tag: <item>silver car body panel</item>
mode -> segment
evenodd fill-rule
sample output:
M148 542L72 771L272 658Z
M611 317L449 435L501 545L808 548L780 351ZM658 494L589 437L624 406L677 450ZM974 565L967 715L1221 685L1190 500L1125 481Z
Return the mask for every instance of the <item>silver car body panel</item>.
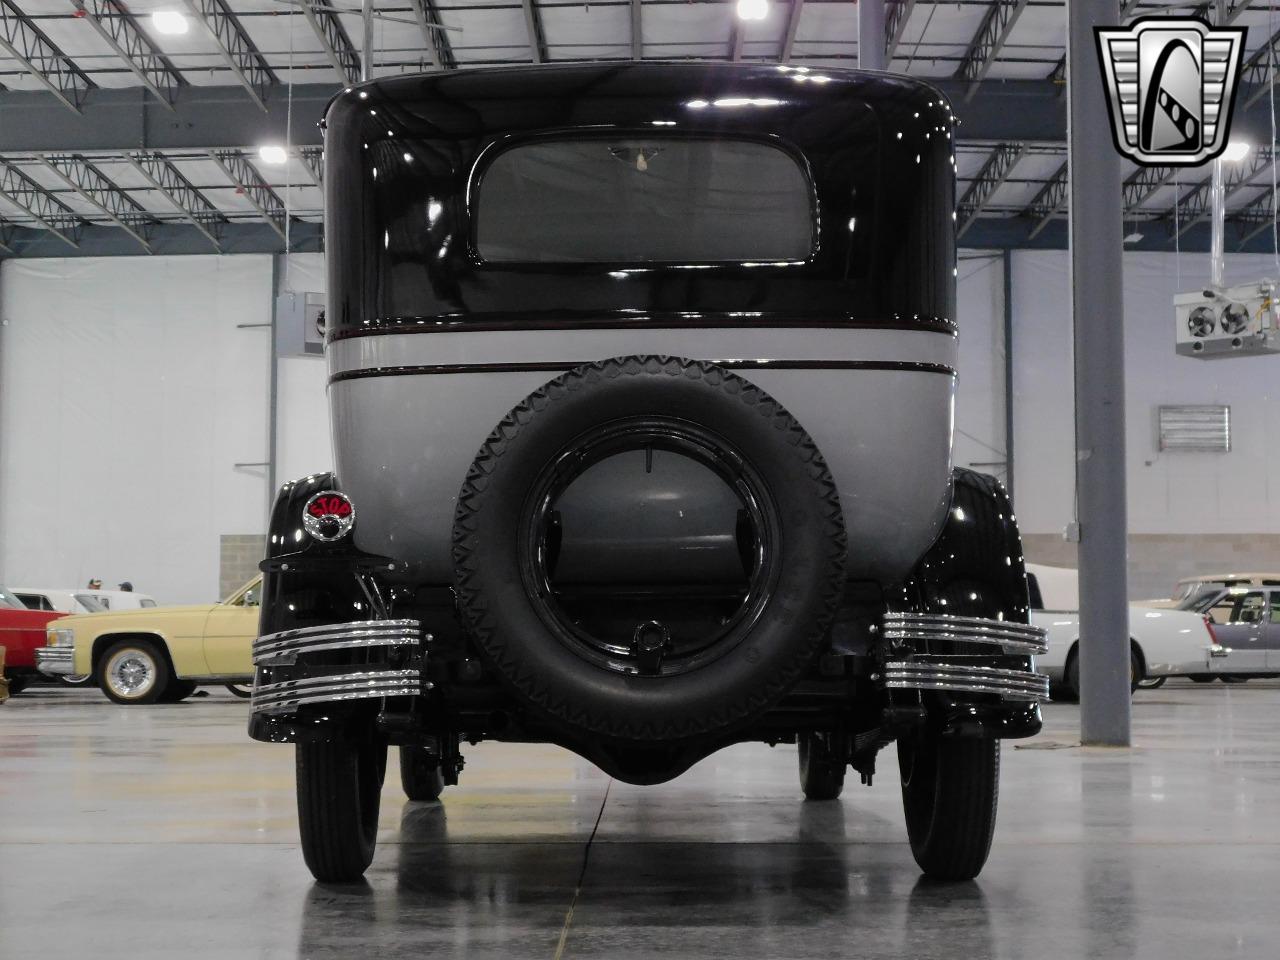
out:
M493 428L515 405L557 375L557 369L618 356L660 354L716 361L748 361L734 371L772 395L803 425L823 452L840 492L850 541L848 576L886 581L904 578L941 530L949 500L955 383L956 337L931 331L848 328L780 328L690 329L444 331L353 337L328 345L329 389L337 477L360 512L354 536L359 549L407 562L410 580L445 583L452 580L451 533L457 494L473 458ZM863 364L853 369L769 369L756 361ZM496 365L555 364L552 369L492 369Z

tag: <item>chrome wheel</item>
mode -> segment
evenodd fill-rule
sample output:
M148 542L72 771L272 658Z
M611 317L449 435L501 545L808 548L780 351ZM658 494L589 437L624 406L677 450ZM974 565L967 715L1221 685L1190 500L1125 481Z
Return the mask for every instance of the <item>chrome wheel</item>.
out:
M160 666L153 651L144 645L127 644L118 647L110 652L102 671L103 682L109 695L120 702L137 702L149 700L160 692L157 688L160 677Z

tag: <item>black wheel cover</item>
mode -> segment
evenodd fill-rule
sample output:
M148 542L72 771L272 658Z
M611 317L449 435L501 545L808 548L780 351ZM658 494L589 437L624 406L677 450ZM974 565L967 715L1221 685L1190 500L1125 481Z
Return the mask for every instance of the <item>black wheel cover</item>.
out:
M481 447L460 492L454 527L455 584L463 616L478 644L524 701L579 731L627 741L670 741L721 732L768 709L795 683L824 641L842 589L846 541L839 495L819 450L800 425L775 400L745 380L709 363L662 357L628 357L584 365L548 383L512 410ZM739 634L713 660L669 675L629 675L601 667L568 645L548 624L542 604L531 594L521 540L542 476L582 439L606 425L628 421L683 421L748 465L778 524L767 595L738 626Z

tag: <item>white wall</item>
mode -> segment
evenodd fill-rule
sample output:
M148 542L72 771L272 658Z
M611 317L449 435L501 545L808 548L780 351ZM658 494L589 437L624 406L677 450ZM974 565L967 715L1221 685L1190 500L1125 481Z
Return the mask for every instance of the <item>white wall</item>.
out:
M306 357L281 358L279 362L277 412L278 433L277 446L277 480L282 483L314 473L333 469L333 458L326 390L327 370L323 357ZM281 292L324 292L326 288L323 254L305 253L278 258L278 279Z
M270 322L272 265L268 256L7 260L0 267L0 489L0 578L12 585L77 586L96 576L109 586L125 579L164 602L206 602L217 598L220 534L263 533L267 505L266 470L235 468L234 463L266 460L269 330L236 326Z
M957 393L955 424L954 463L1005 479L1004 342L1003 317L1003 263L1001 253L979 255L965 250L958 266L957 295L957 319L960 326Z
M1207 254L1126 253L1124 308L1114 320L1125 324L1128 502L1131 534L1234 533L1280 533L1280 355L1208 361L1178 356L1174 351L1172 296L1177 292L1193 289L1207 280ZM1068 254L1061 251L1024 251L1013 256L1015 451L1015 483L1020 526L1027 533L1059 533L1071 519L1074 493L1072 343ZM1229 454L1158 453L1155 417L1158 404L1217 403L1231 405L1233 449ZM1227 258L1227 283L1239 283L1277 275L1275 260L1268 255L1234 255ZM970 355L962 352L961 383L973 371L965 365ZM988 336L980 324L973 340ZM962 326L962 341L974 332ZM998 371L991 388L1001 388Z

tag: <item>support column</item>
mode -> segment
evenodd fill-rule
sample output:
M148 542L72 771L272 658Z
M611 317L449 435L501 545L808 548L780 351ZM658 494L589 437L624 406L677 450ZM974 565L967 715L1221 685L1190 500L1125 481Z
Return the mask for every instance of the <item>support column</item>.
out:
M1077 517L1079 522L1081 739L1085 745L1130 745L1130 657L1127 592L1127 529L1124 401L1121 159L1113 147L1093 28L1119 24L1118 0L1069 0L1068 5L1068 153L1070 188L1070 244L1074 333Z
M858 65L859 69L882 70L886 69L885 47L885 0L858 0Z
M1003 331L1004 369L1003 373L1004 401L1005 452L1006 460L1005 488L1016 512L1015 487L1015 432L1014 409L1013 359L1012 250L1004 249L1002 257L1003 279Z

